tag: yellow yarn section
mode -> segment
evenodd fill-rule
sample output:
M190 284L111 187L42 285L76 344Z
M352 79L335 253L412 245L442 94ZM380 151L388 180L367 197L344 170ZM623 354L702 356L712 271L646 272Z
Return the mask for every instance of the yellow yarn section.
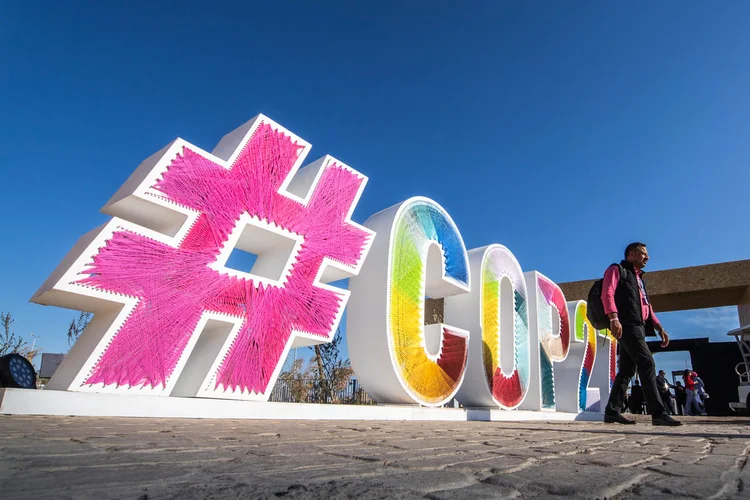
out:
M409 387L416 394L427 403L433 403L441 401L455 389L455 383L436 362L428 358L424 346L423 303L414 303L410 294L401 292L395 287L391 287L391 332L396 360L396 368L400 377Z
M493 377L499 365L500 342L499 329L499 283L490 271L486 271L482 281L482 293L481 297L482 311L482 330L483 352L483 359L485 370L485 374L491 387Z

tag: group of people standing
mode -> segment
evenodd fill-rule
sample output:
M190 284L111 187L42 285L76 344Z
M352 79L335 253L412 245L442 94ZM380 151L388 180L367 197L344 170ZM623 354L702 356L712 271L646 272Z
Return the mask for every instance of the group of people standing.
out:
M660 370L656 379L661 398L665 408L670 414L674 414L671 401L673 397L676 401L677 414L682 415L706 415L705 404L705 400L709 398L709 394L705 391L705 386L702 380L694 370L686 369L683 374L684 386L680 381L676 381L675 385L669 384L665 376L664 370ZM675 394L673 396L669 389L674 390Z
M701 378L693 370L684 370L683 377L684 384L678 380L673 386L668 381L664 370L659 370L655 380L664 409L669 415L706 415L705 406L705 401L709 396L705 390L705 386ZM625 405L633 415L644 413L645 399L643 389L637 378L630 389L630 394ZM674 395L670 391L674 389ZM672 405L674 400L676 404Z

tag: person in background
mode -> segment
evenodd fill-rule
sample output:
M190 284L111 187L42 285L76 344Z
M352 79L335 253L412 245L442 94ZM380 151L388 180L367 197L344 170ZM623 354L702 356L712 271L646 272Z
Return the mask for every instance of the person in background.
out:
M700 377L698 376L697 372L693 372L694 376L696 397L697 397L699 406L703 415L706 415L705 405L706 401L709 397L709 394L705 391L705 387L704 383Z
M675 397L677 404L678 414L683 415L685 414L684 410L686 402L686 393L685 389L680 381L677 381L675 387Z
M638 380L635 380L631 389L630 406L630 412L634 414L642 414L643 412L644 397L643 390Z
M643 269L650 258L645 243L636 242L628 245L624 252L625 259L619 264L610 265L604 275L601 298L604 310L610 321L610 331L619 344L619 369L611 389L610 397L605 410L604 419L605 423L635 424L635 421L625 418L621 413L622 404L631 379L638 373L653 425L668 426L678 426L683 424L673 418L665 411L656 383L656 375L654 359L646 342L647 332L657 331L662 340L661 347L668 347L669 336L656 317L650 303L643 278Z
M686 369L683 375L683 379L685 383L686 398L685 411L686 415L700 415L704 414L700 407L700 396L697 395L695 389L695 374L691 369Z
M666 374L664 370L659 370L658 374L656 378L657 386L658 390L666 411L670 414L674 414L672 406L672 397L670 389L676 387L668 383L666 378Z

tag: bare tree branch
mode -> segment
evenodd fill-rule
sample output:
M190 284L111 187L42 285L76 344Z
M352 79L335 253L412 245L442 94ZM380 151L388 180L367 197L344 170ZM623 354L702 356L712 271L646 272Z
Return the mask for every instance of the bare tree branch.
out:
M14 322L10 313L4 313L0 312L0 327L2 327L2 332L0 332L0 355L18 352L28 345L25 340L11 331L11 326Z
M67 334L68 343L71 347L74 344L91 320L92 314L87 312L80 312L78 318L71 320Z
M340 345L343 340L340 330L337 330L335 337L330 343L310 347L316 354L309 360L316 363L310 367L316 380L314 386L315 402L324 403L339 403L339 393L345 389L353 373L349 359L341 359L340 354Z

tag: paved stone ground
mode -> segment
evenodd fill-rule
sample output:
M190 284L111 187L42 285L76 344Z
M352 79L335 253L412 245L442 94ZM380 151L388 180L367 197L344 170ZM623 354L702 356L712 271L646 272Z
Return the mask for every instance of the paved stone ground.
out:
M646 421L627 427L599 423L368 422L208 420L0 416L0 499L197 499L296 498L357 499L397 498L406 499L548 498L562 495L581 498L750 498L750 421L741 419L684 418L681 429L653 427Z

